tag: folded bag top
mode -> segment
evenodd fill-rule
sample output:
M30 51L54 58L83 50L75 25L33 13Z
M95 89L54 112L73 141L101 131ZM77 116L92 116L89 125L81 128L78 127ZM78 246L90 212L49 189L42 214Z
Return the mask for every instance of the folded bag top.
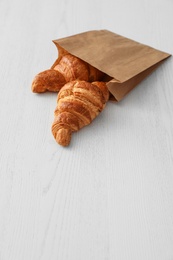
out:
M59 56L53 65L52 68L56 65L58 61L61 57L66 51L78 57L83 60L110 76L110 79L107 84L109 90L117 101L119 101L131 90L162 63L162 61L172 55L169 54L140 43L107 30L94 30L59 39L53 41L58 48Z

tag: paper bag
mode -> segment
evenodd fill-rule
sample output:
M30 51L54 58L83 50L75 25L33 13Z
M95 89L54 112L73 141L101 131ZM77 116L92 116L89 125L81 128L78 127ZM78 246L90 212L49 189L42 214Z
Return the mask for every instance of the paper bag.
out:
M108 80L107 85L110 92L112 94L116 101L119 101L130 91L162 63L162 61L169 57L170 54L161 51L127 38L114 33L107 30L95 30L82 33L53 41L58 48L59 56L53 65L52 68L59 62L59 60L64 53L68 52L76 56L90 64L103 72L108 76Z

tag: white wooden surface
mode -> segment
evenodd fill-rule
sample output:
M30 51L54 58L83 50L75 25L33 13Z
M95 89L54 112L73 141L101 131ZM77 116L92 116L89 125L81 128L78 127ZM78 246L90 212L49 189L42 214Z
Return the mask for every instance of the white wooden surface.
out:
M109 102L103 113L90 125L73 136L71 145L67 148L62 148L55 143L50 130L56 101L56 94L49 93L38 95L31 93L30 86L35 74L50 67L57 56L57 51L51 40L93 29L107 29L135 40L173 54L173 0L167 0L86 0L14 0L0 0L0 164L0 260L156 260L173 260L173 69L173 59L169 59L125 98L118 104Z

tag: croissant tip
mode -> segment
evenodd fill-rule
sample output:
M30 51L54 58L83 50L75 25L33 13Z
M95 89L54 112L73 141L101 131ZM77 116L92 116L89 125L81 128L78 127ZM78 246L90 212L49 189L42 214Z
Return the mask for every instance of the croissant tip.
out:
M33 93L37 93L36 89L34 84L31 85L31 90Z
M41 93L46 92L46 88L42 85L40 84L34 79L31 86L31 91L34 93Z
M31 87L31 91L34 93L38 93L39 91L39 87L37 77L36 75L32 82Z
M68 146L70 144L71 138L71 131L70 129L66 129L62 128L61 130L60 128L56 134L56 137L55 138L57 143L62 146Z

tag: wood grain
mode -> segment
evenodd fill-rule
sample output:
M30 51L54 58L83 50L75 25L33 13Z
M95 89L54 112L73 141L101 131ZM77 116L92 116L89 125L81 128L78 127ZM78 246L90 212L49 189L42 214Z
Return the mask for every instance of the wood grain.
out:
M109 102L106 108L92 124L74 135L70 147L62 148L55 143L50 129L53 118L53 113L56 103L56 94L50 93L39 95L31 93L31 82L35 74L51 66L57 56L57 51L51 40L93 29L107 29L169 53L173 53L173 35L171 27L173 20L173 2L169 0L120 1L76 0L55 1L37 0L24 1L20 0L13 1L0 0L0 71L1 75L0 94L0 260L101 260L157 260L173 260L173 119L173 63L171 58L162 65L119 103Z

